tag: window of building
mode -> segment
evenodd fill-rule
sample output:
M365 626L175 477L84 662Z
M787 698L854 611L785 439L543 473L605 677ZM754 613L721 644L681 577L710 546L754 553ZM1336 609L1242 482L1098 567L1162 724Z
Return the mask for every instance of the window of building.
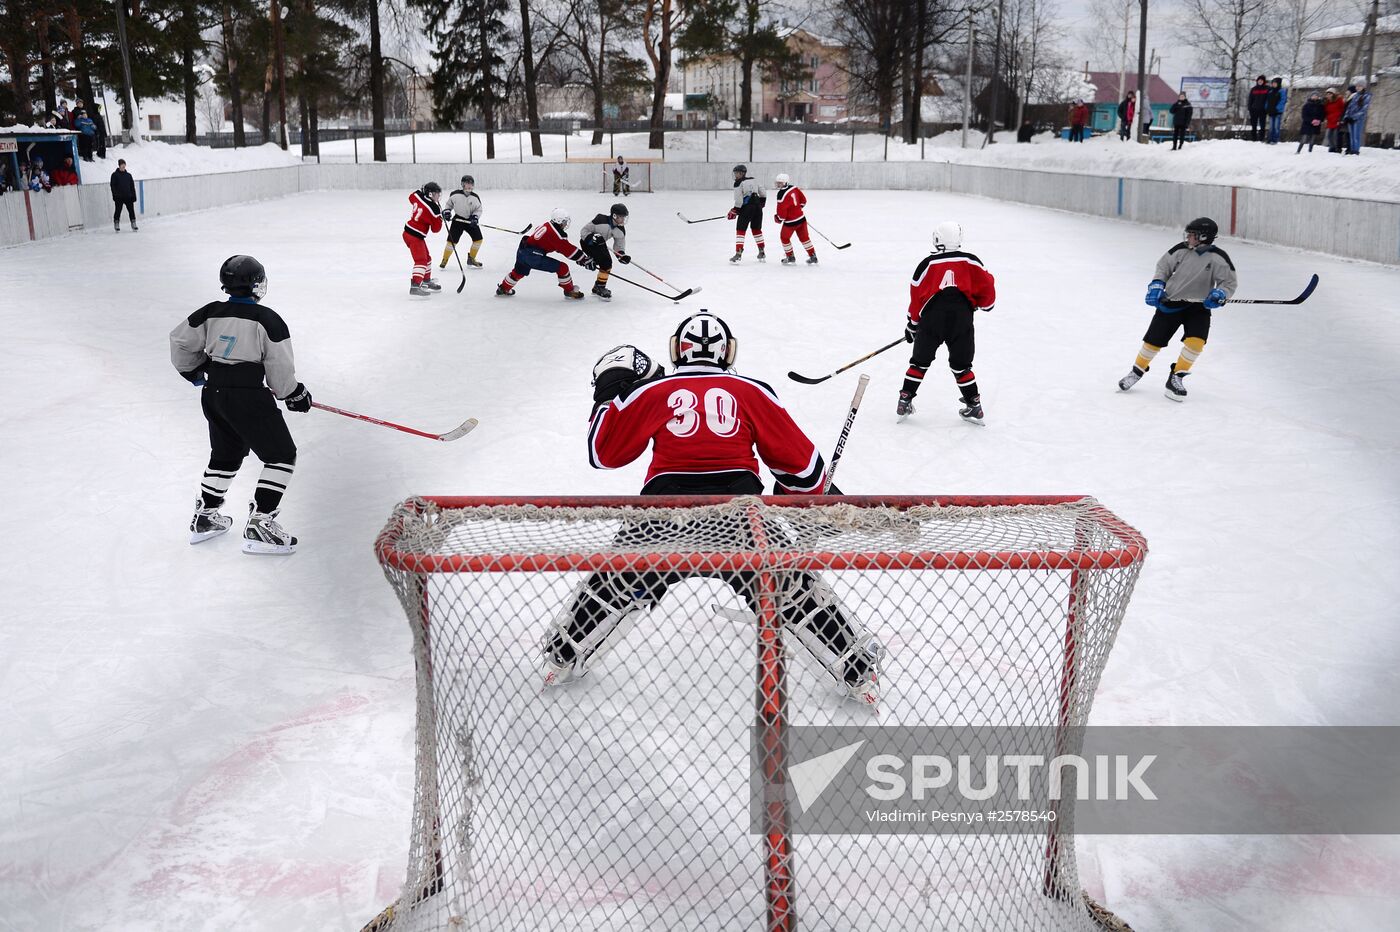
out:
M809 80L809 91L814 94L817 93L818 87L818 82L814 79Z
M820 61L819 57L815 55L810 58L810 65L811 69L815 71L819 67Z
M1332 76L1340 76L1341 62L1342 57L1340 52L1335 52L1330 56L1329 63L1329 74Z
M150 132L160 132L162 129L162 121L160 115L148 114L149 128Z

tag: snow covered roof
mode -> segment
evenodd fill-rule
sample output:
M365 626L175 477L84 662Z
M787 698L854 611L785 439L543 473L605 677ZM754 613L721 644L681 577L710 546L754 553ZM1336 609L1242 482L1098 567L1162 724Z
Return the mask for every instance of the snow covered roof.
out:
M1332 27L1309 33L1303 37L1305 41L1317 41L1326 39L1356 37L1362 35L1364 28L1364 22L1357 22ZM1382 35L1400 33L1400 13L1377 17L1376 35Z
M68 128L52 128L19 124L0 126L0 135L5 136L32 135L42 135L69 136L74 135L76 131Z
M824 47L837 48L846 48L845 44L836 39L816 33L804 27L796 26L779 29L779 35L786 39L801 33L816 41Z

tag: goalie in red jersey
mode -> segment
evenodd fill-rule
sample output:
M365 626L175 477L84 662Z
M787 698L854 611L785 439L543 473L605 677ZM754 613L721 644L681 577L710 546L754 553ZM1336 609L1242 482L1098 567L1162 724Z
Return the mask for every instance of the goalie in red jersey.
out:
M497 287L496 296L513 297L515 286L528 275L532 269L556 274L565 298L580 300L585 297L585 293L574 286L568 265L550 257L548 253L556 253L590 270L597 268L595 263L582 249L567 241L567 229L571 221L569 213L561 207L552 211L550 220L537 226L529 233L521 238L514 267Z
M441 291L441 286L431 278L431 257L426 241L427 234L442 231L441 209L439 203L442 188L435 182L428 182L419 189L411 193L408 198L412 211L403 231L403 240L410 250L413 262L411 284L409 294L413 296L425 296Z
M640 349L626 344L608 351L594 367L594 409L588 436L590 465L605 469L626 466L653 449L642 495L760 495L759 460L774 474L774 495L822 495L827 470L820 452L787 412L769 385L732 372L738 342L722 319L703 311L684 320L670 340L670 356L677 369L669 376ZM640 615L656 606L670 585L692 576L717 576L730 586L757 616L758 606L754 573L697 570L690 571L596 572L577 588L568 611L552 626L543 645L547 685L558 685L580 677L624 636ZM815 573L787 573L780 590L778 614L786 630L795 635L840 685L846 695L868 706L877 703L878 670L884 647L844 610L832 588ZM740 516L719 516L681 526L669 521L648 521L622 530L616 542L619 550L639 549L664 539L672 547L680 539L732 540L738 548L753 547L748 520ZM780 527L765 527L769 539L783 537Z

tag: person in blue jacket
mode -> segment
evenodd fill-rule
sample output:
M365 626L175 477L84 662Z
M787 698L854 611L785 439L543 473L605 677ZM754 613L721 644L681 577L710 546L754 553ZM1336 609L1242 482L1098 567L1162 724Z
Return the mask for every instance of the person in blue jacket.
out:
M1286 106L1288 91L1282 85L1284 80L1280 77L1275 77L1270 83L1268 94L1266 100L1266 109L1269 119L1269 126L1267 143L1271 145L1280 143L1283 118Z
M1346 154L1359 154L1359 150L1364 142L1365 126L1371 102L1371 94L1364 82L1356 82L1356 92L1348 101L1343 116L1343 121L1349 131L1349 139Z

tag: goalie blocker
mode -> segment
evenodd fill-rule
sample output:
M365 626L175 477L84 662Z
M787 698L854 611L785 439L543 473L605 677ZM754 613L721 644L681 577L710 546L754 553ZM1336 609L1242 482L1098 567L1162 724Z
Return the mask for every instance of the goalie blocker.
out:
M759 459L774 473L774 494L821 495L826 478L825 461L766 384L732 372L738 343L723 320L704 311L683 320L670 341L670 356L677 369L669 375L638 348L626 344L607 351L594 367L594 410L589 429L589 463L596 468L618 468L636 460L651 446L653 453L642 495L760 495ZM697 575L721 578L756 616L759 610L755 573L717 572L698 566L684 571L594 572L577 588L566 611L553 624L542 645L548 687L580 678L623 639L640 615L656 605L672 584ZM841 604L832 587L814 573L794 573L777 595L780 623L802 643L851 697L864 704L876 705L882 646ZM741 517L729 516L684 525L650 520L621 530L614 542L620 551L660 538L681 550L687 538L733 540L738 547L752 546L756 532L772 541L785 539L782 529L769 522L757 530Z

